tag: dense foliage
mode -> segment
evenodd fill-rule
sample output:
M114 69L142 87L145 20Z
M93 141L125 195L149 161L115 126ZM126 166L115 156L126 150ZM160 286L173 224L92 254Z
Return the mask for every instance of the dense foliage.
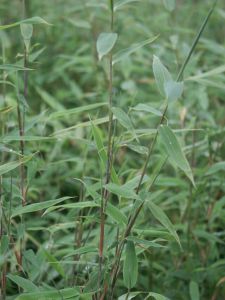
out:
M225 192L225 112L224 103L225 81L225 3L221 0L214 6L214 1L150 0L54 0L50 1L24 0L1 0L0 5L0 128L1 132L0 149L1 160L0 171L0 260L1 280L0 299L34 300L49 299L96 299L217 300L225 300Z

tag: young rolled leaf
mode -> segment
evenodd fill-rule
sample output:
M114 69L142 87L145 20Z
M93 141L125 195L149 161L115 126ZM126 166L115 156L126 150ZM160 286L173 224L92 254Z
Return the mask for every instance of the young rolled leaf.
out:
M173 225L167 216L162 209L151 201L148 201L148 207L155 218L168 230L177 242L181 248L181 244L179 238Z
M194 180L193 176L192 171L179 142L177 138L171 129L166 125L161 125L159 128L159 134L164 145L171 162L182 170L191 181L194 186L195 186Z
M98 38L97 40L97 44L96 46L99 60L100 60L112 50L115 44L118 37L117 33L101 33Z
M136 254L135 247L134 243L132 241L128 241L126 246L125 253L125 258L123 268L123 278L125 286L129 289L133 288L136 284L138 276L138 263Z

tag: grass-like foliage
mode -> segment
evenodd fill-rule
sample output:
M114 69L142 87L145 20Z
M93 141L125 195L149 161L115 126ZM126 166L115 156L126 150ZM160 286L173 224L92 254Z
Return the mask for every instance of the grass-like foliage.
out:
M225 121L224 117L225 67L224 29L225 9L223 1L129 0L54 0L50 1L26 0L1 0L0 8L0 204L0 300L60 300L64 299L103 300L153 299L158 300L225 300L225 233L224 229L225 221Z

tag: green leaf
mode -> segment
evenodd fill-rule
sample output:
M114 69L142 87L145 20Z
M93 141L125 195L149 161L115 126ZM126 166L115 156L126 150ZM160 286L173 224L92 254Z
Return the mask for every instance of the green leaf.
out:
M96 103L88 105L82 106L76 108L64 110L53 113L49 116L50 119L63 118L67 118L69 116L80 113L92 110L106 105L106 102L102 102L104 103Z
M119 224L123 224L126 225L128 221L127 218L120 209L110 203L107 204L106 214L110 216L113 219Z
M183 92L184 86L183 82L177 82L172 80L164 83L164 88L167 100L171 102L174 101L178 100L181 96Z
M154 241L150 241L141 239L136 237L130 236L126 239L129 241L131 241L137 244L147 246L145 247L160 248L166 247L162 245L158 243L157 243Z
M134 3L132 2L137 2L140 0L119 0L121 1L117 1L114 6L114 11L116 11L122 8L127 4Z
M169 127L165 125L161 125L159 128L159 134L165 147L170 159L172 163L180 168L186 175L191 181L194 186L195 186L193 175L189 164L182 150L181 146L178 141L178 140L173 132Z
M22 24L42 24L51 25L42 18L37 16L30 18L16 22L11 24L5 25L0 25L0 30L5 29L11 28L17 26L21 25Z
M168 298L160 294L152 292L151 292L147 295L149 296L145 298L146 300L150 297L152 297L156 300L170 300Z
M121 108L117 107L113 107L112 110L113 113L120 124L129 131L131 131L133 135L136 139L137 140L136 134L134 130L133 125L130 118Z
M17 286L23 289L25 293L26 292L37 291L37 292L39 291L38 287L29 280L19 276L10 274L6 276L12 281L17 284Z
M139 197L133 190L126 187L127 186L122 186L112 183L110 183L103 186L110 192L117 195L117 196L130 199L139 199Z
M0 246L0 254L3 255L5 254L8 249L9 243L9 237L6 235L2 235L1 238L0 243L1 241Z
M138 263L135 248L134 244L132 241L128 241L126 246L125 253L125 258L123 268L123 278L125 286L129 289L133 288L135 285L137 281L138 275Z
M80 294L78 290L74 288L67 288L65 289L59 290L41 291L37 292L29 293L22 294L15 298L15 300L50 300L55 299L53 300L72 299L76 299L78 300Z
M167 10L171 12L175 9L176 4L175 0L163 0L164 5Z
M221 162L216 163L211 166L206 173L206 175L211 175L221 171L225 171L225 161L221 161Z
M27 53L29 51L30 41L31 38L33 33L33 25L31 24L20 24L21 33L23 37L24 41L24 42L26 49Z
M0 176L15 169L21 165L22 164L24 164L30 160L31 160L34 155L33 153L32 155L26 156L21 159L20 160L7 163L0 166Z
M59 261L48 251L46 249L42 249L42 252L50 265L51 265L64 279L66 275L65 274L64 270L61 265Z
M149 44L154 42L158 37L159 36L154 36L156 37L150 38L148 39L139 43L136 43L131 46L128 48L122 50L117 53L113 56L113 65L123 60L127 57L129 56L141 48Z
M113 107L112 110L113 113L116 117L119 123L124 127L129 130L132 130L133 128L132 122L131 121L129 117L121 108L117 107Z
M172 77L167 68L163 65L158 57L154 55L153 58L153 71L156 83L158 87L159 91L161 94L161 95L166 97L166 95L164 87L165 83L169 81L173 81Z
M20 24L21 31L22 37L23 35L24 40L30 40L32 36L33 32L33 25L31 24Z
M191 299L192 300L200 300L199 288L198 284L194 281L191 281L189 287L189 291Z
M0 65L0 70L11 71L21 71L28 70L32 70L32 69L24 67L19 65L11 64L2 64L4 65Z
M153 107L150 106L146 104L141 104L141 103L132 108L132 110L138 111L142 111L151 113L157 116L162 116L162 115L161 111L158 110Z
M85 246L81 247L73 251L72 251L67 255L65 256L68 257L76 255L80 255L90 253L96 253L98 252L98 248L97 248L94 246Z
M106 170L107 158L107 153L103 143L103 138L101 132L101 131L98 127L93 124L92 125L92 131L96 146L97 146L99 156L101 160L103 172ZM115 183L119 183L119 179L114 168L112 166L112 181Z
M57 205L52 207L50 207L44 212L42 216L46 215L46 214L58 209L80 209L90 207L99 207L99 204L98 204L93 201L81 201L81 202L65 204L61 205Z
M27 205L23 207L20 206L14 209L14 210L11 217L13 218L13 217L24 214L39 211L45 209L63 201L73 198L71 197L64 197L54 200L50 200L41 202L28 205Z
M118 37L117 33L101 33L98 38L96 46L99 59L100 60L111 51L115 44Z
M148 207L155 218L168 230L177 242L181 248L181 244L178 236L173 226L173 225L167 216L160 207L155 204L151 201L148 201Z

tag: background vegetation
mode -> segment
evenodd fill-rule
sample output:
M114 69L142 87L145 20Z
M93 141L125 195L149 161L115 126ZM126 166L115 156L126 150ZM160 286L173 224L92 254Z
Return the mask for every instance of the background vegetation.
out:
M209 20L204 21L213 5L213 1L105 0L66 0L37 1L1 0L0 7L1 74L0 81L0 121L1 137L0 196L1 240L0 255L1 283L0 298L24 300L35 299L121 299L225 300L225 229L225 180L225 113L224 102L225 80L225 3L219 0ZM194 50L185 70L178 75L191 50ZM206 26L196 45L192 45L202 25Z

